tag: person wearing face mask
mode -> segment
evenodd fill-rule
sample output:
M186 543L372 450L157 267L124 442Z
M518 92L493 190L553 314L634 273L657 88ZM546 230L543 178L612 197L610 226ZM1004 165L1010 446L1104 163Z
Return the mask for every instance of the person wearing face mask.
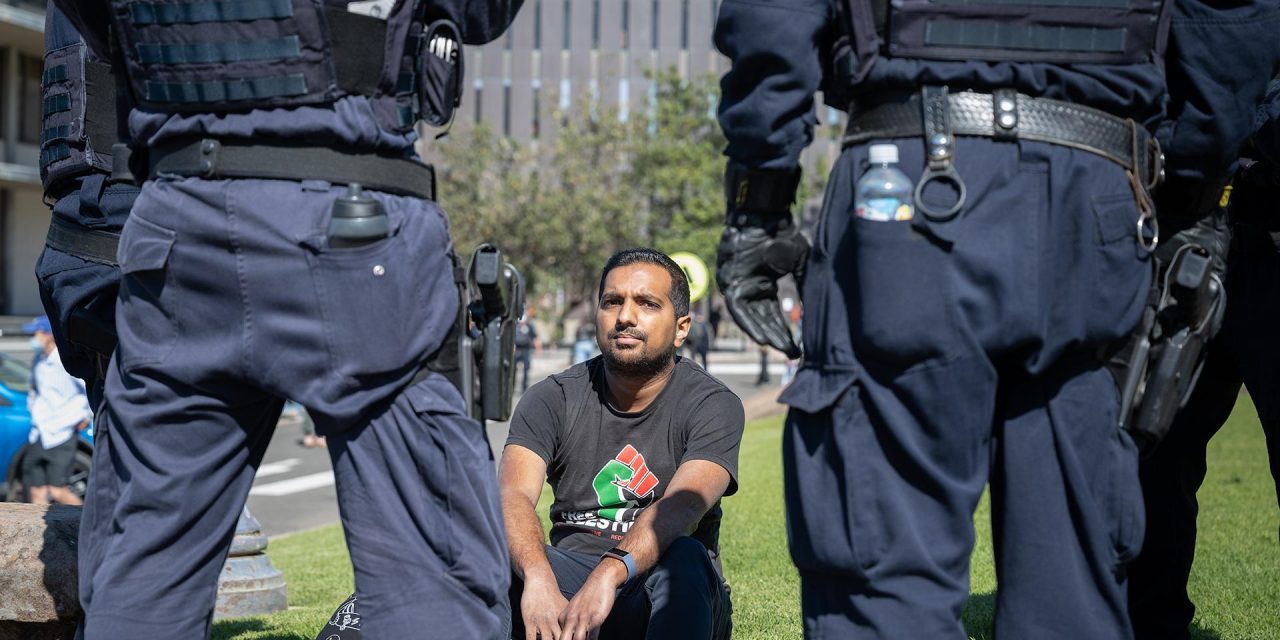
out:
M70 375L62 366L49 318L41 316L23 326L24 330L32 333L31 344L35 353L28 396L28 407L33 420L28 449L23 459L23 479L28 489L30 502L38 504L56 503L78 505L82 502L69 488L69 478L76 449L76 434L89 426L92 414L83 383Z

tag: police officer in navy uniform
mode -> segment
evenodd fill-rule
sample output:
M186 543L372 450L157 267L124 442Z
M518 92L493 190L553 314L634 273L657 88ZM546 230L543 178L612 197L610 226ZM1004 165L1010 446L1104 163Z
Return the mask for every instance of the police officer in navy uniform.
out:
M1243 384L1254 402L1266 439L1271 472L1280 501L1280 377L1275 373L1280 358L1280 260L1280 81L1272 80L1229 197L1233 233L1226 274L1226 311L1222 331L1211 344L1194 393L1179 413L1166 439L1140 464L1146 510L1147 532L1141 553L1131 567L1129 601L1137 640L1188 640L1195 609L1186 589L1194 557L1198 506L1195 494L1205 479L1207 444L1231 415Z
M100 407L106 366L115 343L114 316L120 273L115 259L119 235L139 190L135 185L112 179L112 148L118 139L115 85L109 65L88 49L73 24L50 2L46 11L45 40L45 67L42 79L43 112L40 167L46 201L52 202L52 217L45 247L35 267L42 303L51 322L63 365L72 375L85 381L92 407Z
M1195 2L1041 3L836 0L725 0L719 12L715 43L733 62L722 82L721 123L728 139L727 217L716 274L732 316L757 341L798 356L778 307L776 280L789 272L803 282L805 362L781 400L791 406L782 443L790 552L800 572L805 633L812 638L962 638L975 507L989 482L997 578L995 634L1007 638L1130 638L1125 569L1143 539L1136 442L1118 427L1121 395L1106 356L1125 342L1147 307L1155 235L1149 191L1160 179L1161 144L1170 179L1226 176L1232 158L1220 148L1240 143L1274 64L1274 2L1242 3L1221 11ZM832 170L811 248L791 218L800 151L811 141L815 123L813 93L821 87L828 104L851 111L842 154ZM867 171L869 142L895 144L915 192L888 222L855 215L854 184ZM1230 90L1166 99L1165 52L1171 80L1220 81ZM1174 119L1157 145L1152 134L1167 114Z
M57 0L96 52L113 55L113 69L135 106L128 117L132 153L128 165L143 187L121 235L118 254L123 277L117 306L118 348L107 372L105 421L112 455L99 461L83 517L82 542L99 549L80 572L86 638L208 637L218 575L243 504L286 397L306 406L329 450L367 638L499 636L509 571L490 449L457 389L429 366L457 317L457 292L446 218L434 201L434 175L412 157L417 119L441 122L461 83L458 47L497 38L512 21L521 1L405 0L366 2L271 0L169 2Z

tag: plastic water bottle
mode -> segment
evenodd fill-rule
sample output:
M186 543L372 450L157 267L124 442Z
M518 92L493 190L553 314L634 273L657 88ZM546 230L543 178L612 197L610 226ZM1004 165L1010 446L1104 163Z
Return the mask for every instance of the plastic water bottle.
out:
M874 221L903 221L910 220L914 217L913 186L909 178L896 166L898 161L898 147L893 144L877 144L869 146L870 169L857 181L855 193L855 216Z

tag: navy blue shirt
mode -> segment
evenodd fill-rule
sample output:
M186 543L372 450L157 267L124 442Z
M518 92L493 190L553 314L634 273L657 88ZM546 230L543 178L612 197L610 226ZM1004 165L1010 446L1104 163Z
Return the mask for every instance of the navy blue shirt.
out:
M1084 104L1141 122L1159 133L1170 173L1190 178L1220 176L1229 173L1235 150L1249 133L1255 107L1277 66L1279 41L1271 35L1280 27L1280 0L1251 0L1218 9L1198 0L1174 0L1170 41L1164 67L1158 61L1135 65L1061 65L879 58L854 93L913 91L926 83L979 91L1010 87L1027 94ZM812 140L815 118L813 96L823 82L822 61L834 36L836 0L723 0L716 27L715 43L733 64L723 78L720 121L729 142L725 155L750 167L778 169L796 167L801 150Z

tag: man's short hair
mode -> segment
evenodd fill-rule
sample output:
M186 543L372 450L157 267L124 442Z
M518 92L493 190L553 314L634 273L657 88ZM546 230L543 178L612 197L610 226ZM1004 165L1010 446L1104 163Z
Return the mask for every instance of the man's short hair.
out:
M602 296L606 278L611 271L616 268L639 263L651 264L661 267L669 274L671 281L669 296L677 318L688 315L690 306L690 295L688 282L684 270L667 255L654 249L643 247L624 249L613 255L607 262L603 269L597 295L597 300Z

